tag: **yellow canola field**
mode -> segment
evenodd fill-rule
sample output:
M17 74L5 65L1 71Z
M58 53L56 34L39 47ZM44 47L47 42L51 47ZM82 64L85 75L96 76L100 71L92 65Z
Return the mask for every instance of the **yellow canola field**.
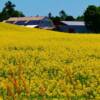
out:
M33 29L16 26L8 24L0 23L0 100L100 100L100 35L98 34L72 34L56 32L46 30L38 29Z

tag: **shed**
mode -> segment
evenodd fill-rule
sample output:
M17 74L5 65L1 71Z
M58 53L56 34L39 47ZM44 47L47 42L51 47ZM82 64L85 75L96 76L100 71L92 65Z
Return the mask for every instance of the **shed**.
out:
M37 26L40 28L47 29L54 29L54 25L52 21L47 17L43 16L35 16L33 17L12 17L7 20L4 21L4 22L18 25L29 27L32 27L30 28Z
M59 30L65 32L76 33L74 32L80 33L84 33L89 32L86 27L85 24L85 22L83 21L61 21L59 26Z

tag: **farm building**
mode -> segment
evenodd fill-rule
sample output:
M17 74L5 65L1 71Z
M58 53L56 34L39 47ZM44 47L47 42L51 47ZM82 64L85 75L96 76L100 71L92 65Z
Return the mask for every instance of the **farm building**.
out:
M84 33L89 32L87 29L85 25L85 22L83 21L62 21L58 22L54 22L55 25L57 29L58 30L62 32L67 32L74 33L78 32L76 33Z
M54 24L53 23L48 17L36 16L34 17L12 17L7 20L6 20L3 22L14 24L28 27L32 28L37 27L44 29L53 29L54 28Z

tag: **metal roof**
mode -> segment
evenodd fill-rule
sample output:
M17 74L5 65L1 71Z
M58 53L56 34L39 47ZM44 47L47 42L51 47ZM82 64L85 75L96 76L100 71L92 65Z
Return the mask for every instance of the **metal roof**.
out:
M36 16L34 17L12 17L7 20L8 21L24 21L37 20L42 20L46 17L42 16Z
M72 25L75 26L73 25L78 26L85 26L85 22L83 21L61 21L61 23L68 25Z
M33 28L38 27L38 25L26 25L26 27Z

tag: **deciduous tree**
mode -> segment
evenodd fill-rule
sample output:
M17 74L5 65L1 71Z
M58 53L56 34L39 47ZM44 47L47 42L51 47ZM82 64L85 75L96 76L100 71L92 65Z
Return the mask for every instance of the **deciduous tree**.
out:
M6 1L4 8L3 8L1 13L0 14L0 21L6 20L7 19L11 17L23 17L24 15L22 12L18 11L14 8L17 6L10 1L8 1L7 3Z
M100 31L100 7L97 7L93 5L89 6L86 10L84 14L84 18L85 22L87 28L91 30L93 32L99 33Z

